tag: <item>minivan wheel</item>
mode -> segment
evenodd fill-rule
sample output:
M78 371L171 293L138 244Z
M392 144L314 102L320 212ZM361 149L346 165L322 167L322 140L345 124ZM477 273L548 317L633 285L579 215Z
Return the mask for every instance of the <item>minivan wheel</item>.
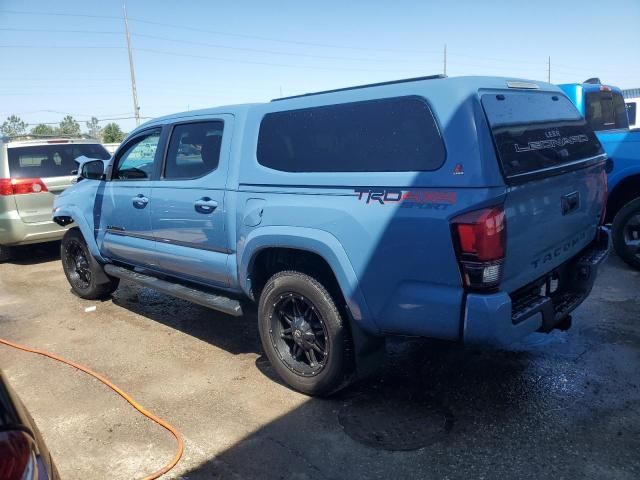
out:
M637 198L623 207L615 216L612 228L612 234L614 247L617 254L630 266L636 269L640 269L640 198Z
M13 252L13 248L12 247L4 246L0 245L0 262L4 262L10 260L12 257Z
M70 285L75 293L82 298L87 299L100 299L106 297L115 291L119 284L119 279L108 277L106 282L99 283L98 278L106 278L101 266L92 256L81 233L76 229L71 229L66 232L61 243L61 256L64 272Z
M351 372L349 357L351 339L347 327L333 298L323 286L311 276L295 271L283 271L268 279L260 297L258 312L259 329L263 347L271 364L281 378L291 387L301 392L312 395L328 395L346 386Z

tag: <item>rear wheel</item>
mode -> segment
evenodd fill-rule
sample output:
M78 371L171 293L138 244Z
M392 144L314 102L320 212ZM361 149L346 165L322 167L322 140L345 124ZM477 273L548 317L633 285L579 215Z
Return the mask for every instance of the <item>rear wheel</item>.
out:
M261 294L258 311L259 327L263 347L273 367L282 379L293 388L304 393L314 395L328 395L347 385L351 370L349 355L351 340L348 329L333 298L319 282L308 275L293 271L285 271L274 275L266 284Z
M640 197L626 204L616 215L612 227L613 244L617 254L629 265L634 268L640 269Z
M92 256L81 233L76 229L70 229L64 236L61 245L61 257L64 271L68 281L75 293L82 298L87 299L98 299L106 297L116 290L119 284L119 279L107 277L101 266ZM102 283L99 279L103 279Z
M12 257L13 252L13 248L12 247L4 246L0 245L0 262L4 262L10 260Z

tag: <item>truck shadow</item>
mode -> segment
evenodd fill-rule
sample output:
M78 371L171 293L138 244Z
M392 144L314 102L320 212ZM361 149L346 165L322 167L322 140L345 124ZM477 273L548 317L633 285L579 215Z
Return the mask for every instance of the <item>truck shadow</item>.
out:
M51 242L15 247L10 260L5 263L8 263L18 265L35 265L40 263L44 263L61 259L60 258L60 241Z

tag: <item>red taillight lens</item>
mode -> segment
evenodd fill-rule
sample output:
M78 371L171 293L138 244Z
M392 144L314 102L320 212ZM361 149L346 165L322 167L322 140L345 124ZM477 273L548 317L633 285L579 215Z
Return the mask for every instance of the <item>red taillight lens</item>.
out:
M26 194L47 192L48 190L46 186L42 180L38 178L21 178L19 179L0 179L0 195L6 196L11 195Z
M466 213L452 219L451 223L454 238L457 244L457 253L465 285L470 288L486 289L496 287L500 282L502 275L502 263L505 255L506 243L506 221L503 207L499 206Z
M29 440L26 433L19 431L0 432L0 479L7 480L16 480L33 479L34 470L34 461Z
M456 229L459 242L459 249L461 254L472 256L477 260L482 261L490 261L504 258L506 233L505 228L505 218L502 206L489 209L485 209L464 214L453 219L452 223Z

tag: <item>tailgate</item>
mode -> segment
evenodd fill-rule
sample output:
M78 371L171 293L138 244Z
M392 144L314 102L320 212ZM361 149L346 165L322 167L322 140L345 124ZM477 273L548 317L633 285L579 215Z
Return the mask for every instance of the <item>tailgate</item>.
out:
M501 91L482 95L482 101L492 132L497 154L508 188L504 206L506 216L507 242L502 288L510 293L549 272L577 254L594 239L605 206L606 196L605 154L593 131L568 99L560 92L520 91Z
M510 187L505 202L505 209L507 229L507 248L503 276L502 289L511 292L533 281L557 267L578 253L594 239L601 218L606 190L604 163L597 164L551 177L534 180L518 185Z

